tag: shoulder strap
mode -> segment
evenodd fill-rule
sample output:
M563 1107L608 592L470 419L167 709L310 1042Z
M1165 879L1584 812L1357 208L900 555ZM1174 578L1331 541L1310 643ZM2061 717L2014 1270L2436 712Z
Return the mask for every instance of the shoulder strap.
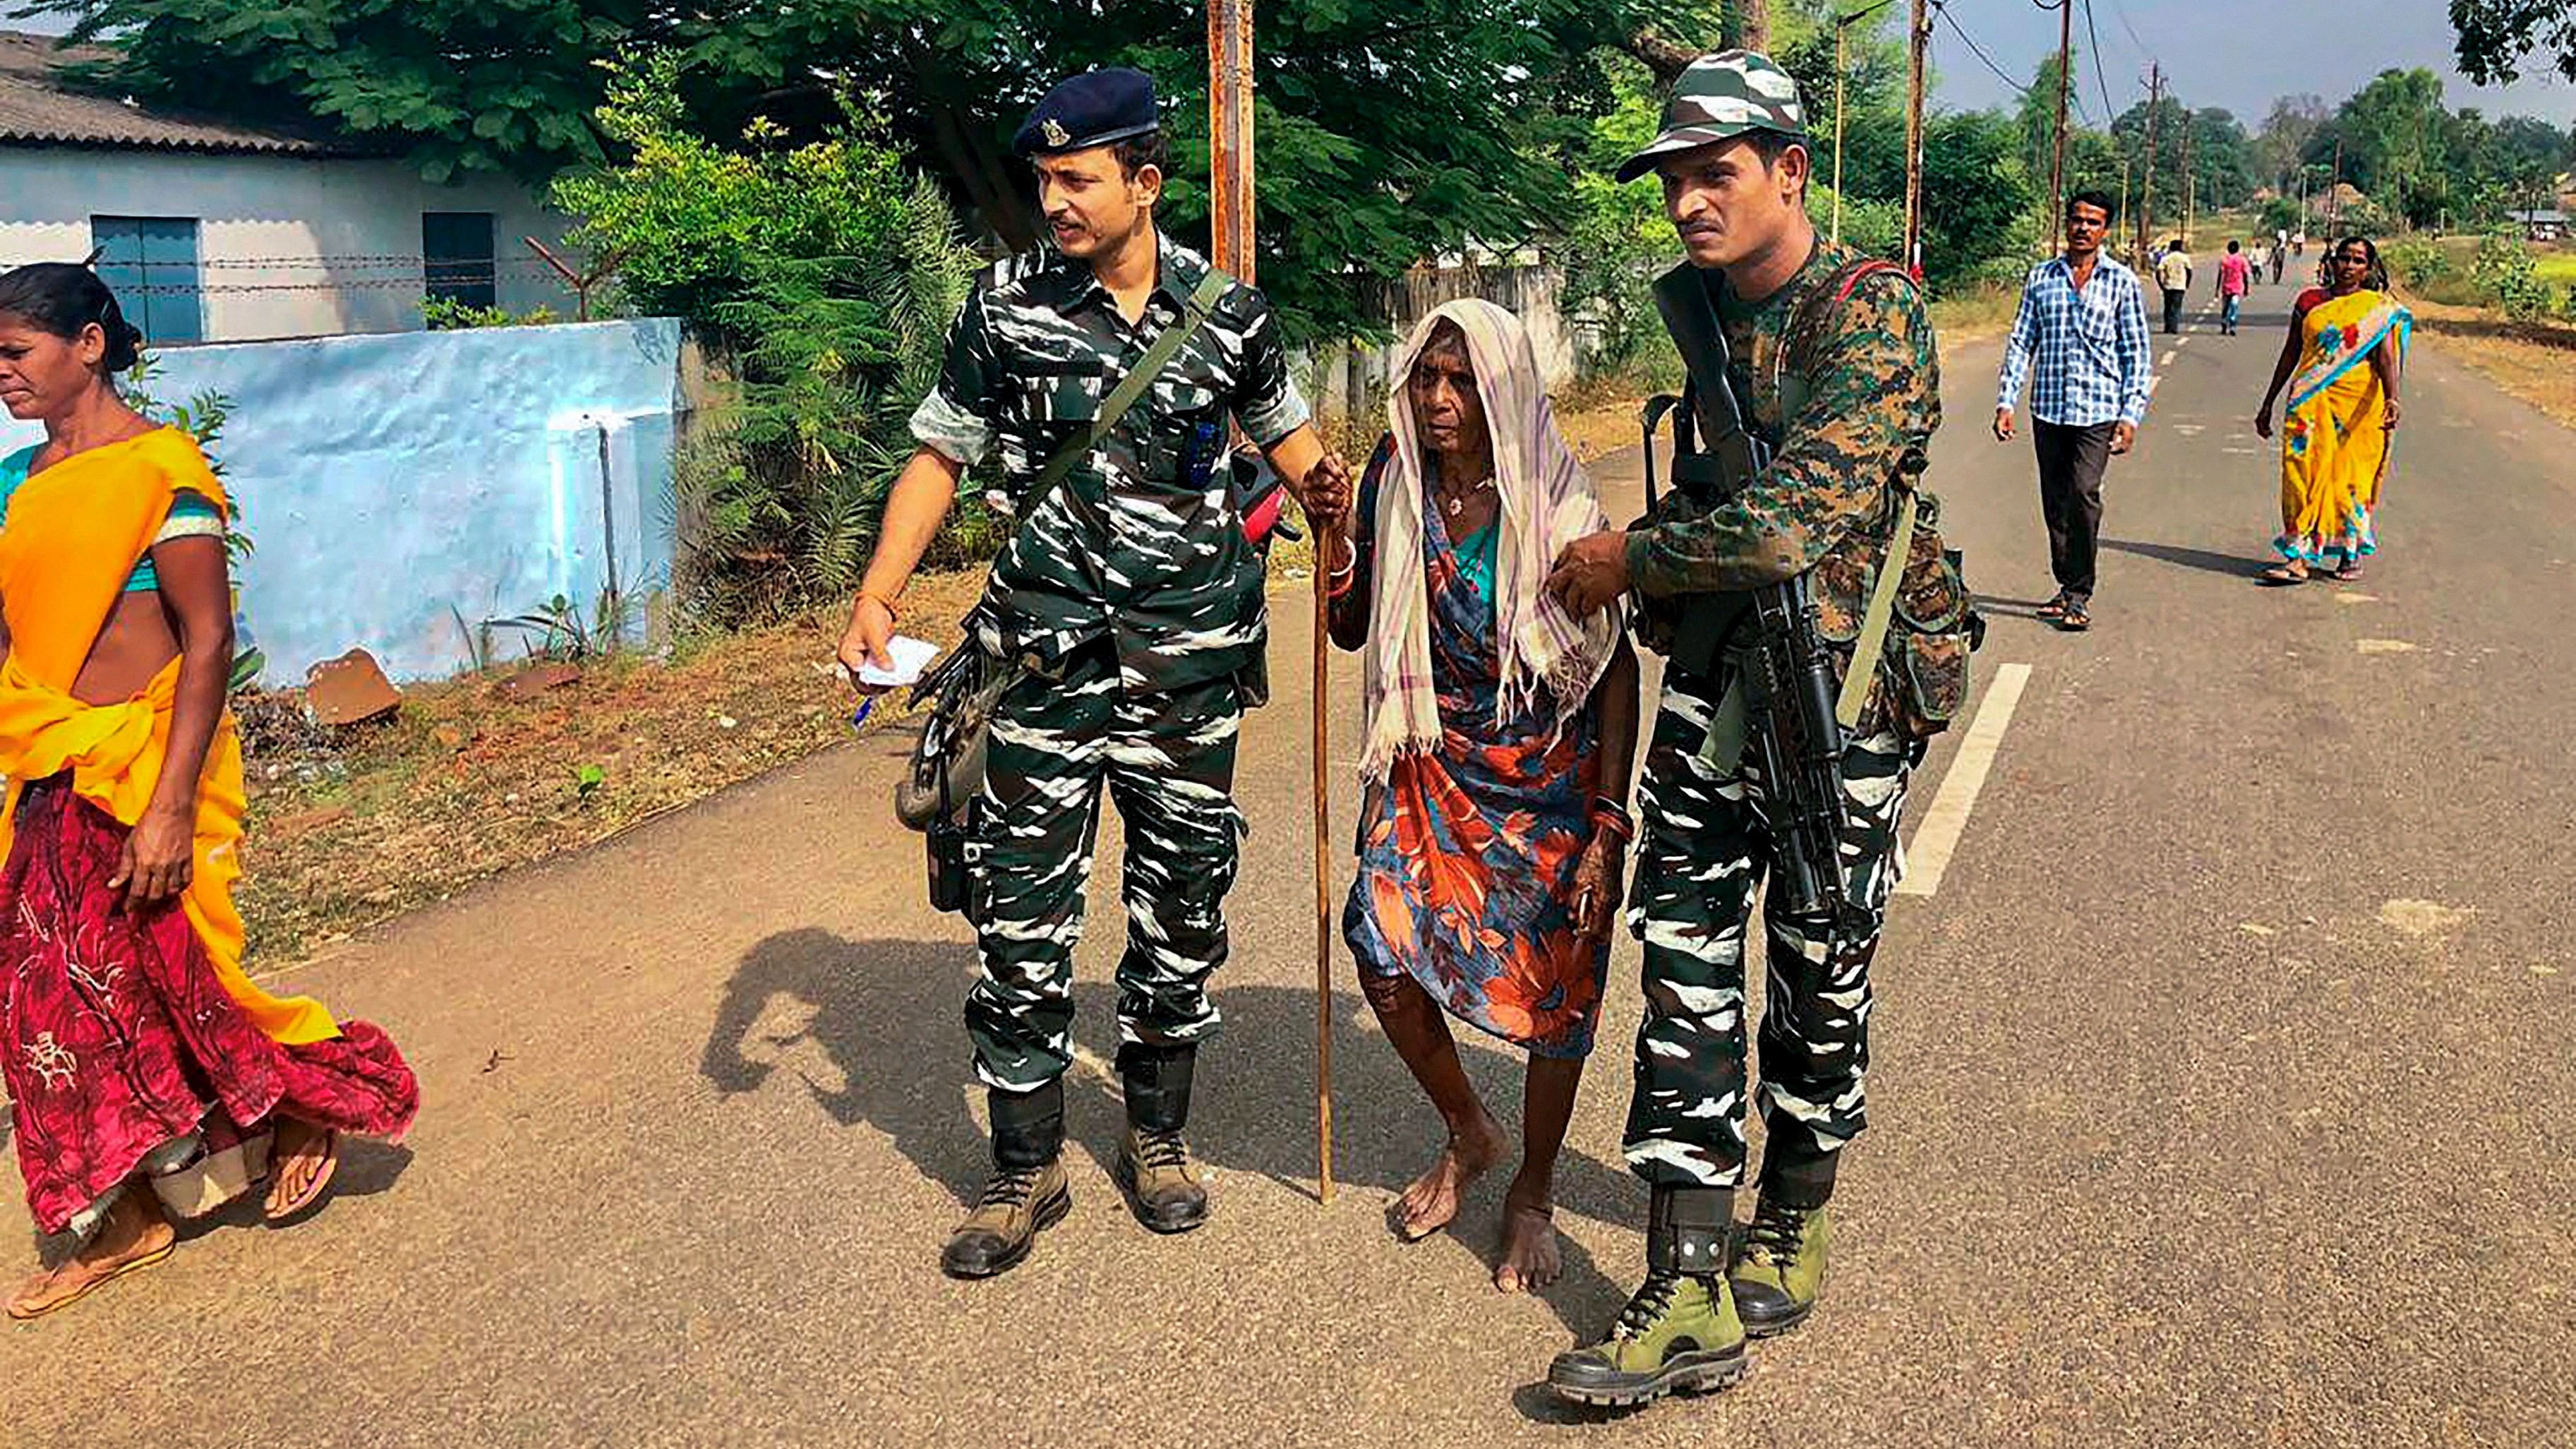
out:
M1100 442L1208 321L1215 304L1232 282L1226 274L1212 266L1184 304L1184 317L1163 332L1109 394L1089 426L1059 448L1040 469L1019 509L1019 520L1024 524L1070 473L1074 466Z
M1790 343L1796 354L1796 367L1780 379L1783 420L1794 417L1802 409L1810 389L1807 375L1816 341L1824 325L1870 277L1883 273L1894 274L1912 283L1902 267L1884 258L1864 258L1840 268L1829 280L1830 300L1818 307L1812 294L1793 319Z

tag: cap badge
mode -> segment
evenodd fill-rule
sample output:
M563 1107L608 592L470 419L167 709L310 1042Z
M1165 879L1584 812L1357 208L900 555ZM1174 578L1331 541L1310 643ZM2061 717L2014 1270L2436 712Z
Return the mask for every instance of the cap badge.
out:
M1061 122L1051 118L1042 123L1041 132L1048 145L1052 147L1063 147L1071 140L1071 134Z

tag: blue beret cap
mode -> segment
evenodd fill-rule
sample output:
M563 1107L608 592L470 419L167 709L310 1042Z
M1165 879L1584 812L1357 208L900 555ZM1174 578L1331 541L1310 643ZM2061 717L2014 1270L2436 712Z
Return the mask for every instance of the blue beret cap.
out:
M1160 122L1152 78L1131 68L1105 68L1059 81L1030 114L1014 137L1014 151L1021 156L1049 155L1100 147L1158 131Z

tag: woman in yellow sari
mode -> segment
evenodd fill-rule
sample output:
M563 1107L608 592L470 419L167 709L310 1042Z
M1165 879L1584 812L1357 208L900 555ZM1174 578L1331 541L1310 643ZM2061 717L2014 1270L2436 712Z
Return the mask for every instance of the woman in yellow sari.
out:
M120 399L110 378L134 363L139 340L106 287L84 267L44 263L0 275L0 398L17 418L42 420L48 441L0 462L0 773L9 781L0 819L0 1068L14 1106L16 1151L36 1226L69 1250L6 1300L9 1317L34 1318L170 1254L176 1238L165 1212L198 1213L246 1190L267 1161L267 1216L289 1218L317 1202L336 1169L339 1132L399 1137L418 1107L415 1078L384 1032L364 1022L337 1022L317 1001L268 997L242 973L243 925L232 903L244 804L240 749L225 703L233 648L223 489L186 433L154 426Z
M2377 551L2374 519L2400 415L2398 393L2412 316L2391 294L2384 268L2371 241L2351 236L2335 244L2325 262L2326 285L2306 291L2295 302L2292 322L2272 382L2254 422L2259 437L2272 437L2272 404L2290 388L2282 444L2282 531L2273 544L2283 561L2264 570L2259 581L2273 585L2301 584L2322 567L2340 581L2360 578L2363 558Z

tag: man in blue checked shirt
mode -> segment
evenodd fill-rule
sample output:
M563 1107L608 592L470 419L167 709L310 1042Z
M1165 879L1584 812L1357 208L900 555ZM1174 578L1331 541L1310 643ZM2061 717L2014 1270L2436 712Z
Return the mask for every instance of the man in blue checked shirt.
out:
M2036 266L2028 277L2002 363L1993 433L2002 442L2014 437L2016 407L2028 382L2041 496L2058 593L2038 613L2069 632L2089 629L2102 513L2101 480L2109 456L2128 453L2146 409L2151 383L2150 347L2142 286L2135 272L2102 252L2115 207L2108 194L2089 189L2072 195L2066 203L2065 254Z

